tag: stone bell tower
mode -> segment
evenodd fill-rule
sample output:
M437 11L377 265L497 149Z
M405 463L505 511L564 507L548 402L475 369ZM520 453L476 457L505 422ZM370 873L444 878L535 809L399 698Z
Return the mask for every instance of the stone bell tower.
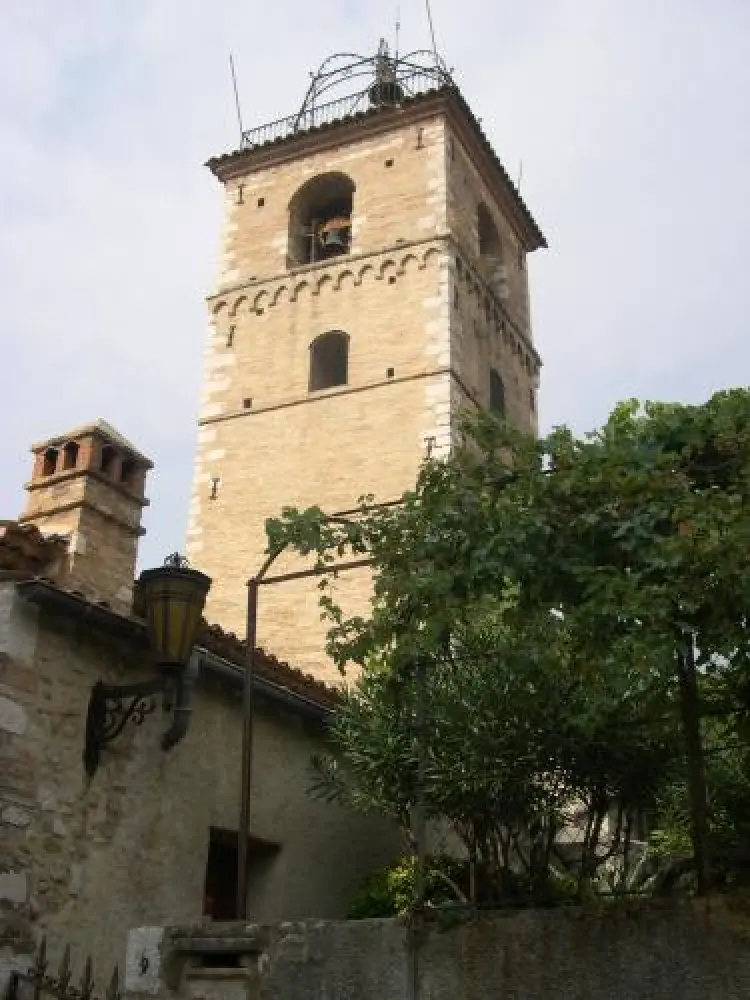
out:
M412 487L424 454L447 455L454 439L456 414L464 407L492 407L526 428L536 430L536 396L540 360L531 338L526 255L547 244L540 230L440 60L417 54L392 60L383 44L374 59L328 59L314 79L299 113L244 133L240 150L211 159L208 166L224 188L224 219L220 271L208 303L210 315L187 553L214 580L207 611L209 619L243 635L246 580L260 569L266 544L264 522L287 506L316 505L329 512L352 508L365 493L387 502ZM315 579L281 583L261 589L257 640L270 651L323 678L337 677L325 655ZM365 613L371 584L366 569L340 576L341 598L348 613ZM273 567L276 574L304 568L302 561L284 557ZM369 73L365 90L356 86Z

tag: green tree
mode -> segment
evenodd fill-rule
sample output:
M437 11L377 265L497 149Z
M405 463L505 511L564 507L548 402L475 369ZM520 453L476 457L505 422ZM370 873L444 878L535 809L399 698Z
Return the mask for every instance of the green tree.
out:
M645 688L649 676L637 662L628 670L622 660L612 656L594 673L573 660L566 625L553 615L522 621L505 608L500 622L496 613L455 631L448 650L433 658L426 676L426 760L423 789L427 819L446 822L463 843L476 875L476 897L484 903L524 891L540 898L555 894L556 843L563 832L579 844L579 856L567 858L576 868L581 892L616 849L631 858L631 825L637 812L650 806L660 779L675 753L674 721L662 723L663 704L656 723L649 723L644 707L656 712L654 692ZM373 810L389 815L407 831L417 799L418 761L415 733L417 691L412 670L393 671L393 660L369 662L348 692L332 726L334 754L317 760L318 791L363 811ZM614 844L602 845L602 825L614 809L617 817Z
M364 666L374 658L389 675L403 676L415 662L432 663L429 696L432 711L439 668L457 642L477 643L476 623L490 606L521 648L532 628L546 628L551 611L565 624L564 654L555 663L588 682L588 699L575 719L547 718L543 724L568 731L568 756L556 761L570 786L580 790L598 816L616 784L619 797L638 797L643 775L638 733L647 734L655 759L670 753L669 718L678 704L687 759L692 841L701 889L707 884L709 831L705 765L701 733L702 687L743 725L750 686L747 613L750 584L747 563L750 539L750 392L736 390L718 394L702 406L623 403L600 430L581 439L564 427L539 440L483 417L467 424L464 443L449 460L424 464L415 488L399 507L375 508L364 498L360 517L351 522L330 521L318 510L288 511L267 525L271 549L286 543L329 564L348 551L370 553L375 570L375 595L369 619L347 617L325 589L321 601L330 621L329 650L343 669L350 661ZM620 694L619 709L597 694L599 677ZM469 691L469 656L456 671ZM477 816L477 798L467 784L464 801ZM594 819L590 835L595 843L601 823ZM503 705L497 701L491 710L502 715Z

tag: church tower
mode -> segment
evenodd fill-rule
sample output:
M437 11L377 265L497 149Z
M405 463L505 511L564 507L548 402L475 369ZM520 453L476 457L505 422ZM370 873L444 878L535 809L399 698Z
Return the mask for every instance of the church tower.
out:
M447 455L454 440L457 411L467 407L492 407L525 428L536 429L536 397L540 359L532 344L526 256L547 243L444 65L430 53L391 58L383 43L374 59L331 58L321 66L297 115L244 132L240 150L210 160L208 165L224 189L224 224L219 275L208 302L210 318L187 550L189 559L214 579L207 615L224 627L244 635L245 582L261 568L266 544L264 521L287 507L318 506L329 513L355 507L362 495L374 494L377 501L395 500L412 487L424 454ZM325 655L316 579L286 581L261 589L257 641L274 654L326 680L338 677ZM351 570L336 583L347 613L366 613L371 581L367 570ZM281 574L304 568L300 560L282 556L272 572Z

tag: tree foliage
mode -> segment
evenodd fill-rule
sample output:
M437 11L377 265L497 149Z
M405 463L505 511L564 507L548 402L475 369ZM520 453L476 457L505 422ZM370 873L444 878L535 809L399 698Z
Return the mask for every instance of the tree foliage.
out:
M717 394L702 406L624 403L600 430L580 438L563 426L540 440L484 416L466 423L463 443L448 460L424 462L415 487L398 506L378 507L364 497L359 517L333 520L318 509L288 510L267 524L270 550L288 545L329 565L348 553L371 555L375 572L372 612L368 618L347 616L324 583L320 600L331 625L327 648L342 669L353 662L363 671L334 725L341 763L320 765L329 787L364 808L379 808L405 824L415 798L413 665L428 661L429 746L426 791L431 815L448 819L497 884L511 843L534 879L547 871L571 801L584 803L581 877L590 880L604 855L600 842L605 817L614 816L614 838L627 848L634 812L652 805L675 759L686 759L691 838L700 877L706 877L710 827L701 716L710 711L741 736L750 703L748 600L750 596L750 392L737 390Z

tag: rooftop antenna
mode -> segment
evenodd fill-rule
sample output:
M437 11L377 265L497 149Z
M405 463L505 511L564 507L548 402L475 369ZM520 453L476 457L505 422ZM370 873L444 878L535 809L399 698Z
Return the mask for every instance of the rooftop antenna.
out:
M400 29L401 26L400 21L400 5L397 5L396 12L395 37L395 42L394 61L398 63Z
M240 102L239 97L235 70L233 57L230 51L229 57L230 71L232 80L240 137L240 145L242 145L243 137L243 127Z
M437 64L439 60L436 43L430 0L425 0L426 9L430 33L432 47L434 56Z
M518 180L516 186L519 192L520 192L523 175L523 162L522 158L519 162Z

